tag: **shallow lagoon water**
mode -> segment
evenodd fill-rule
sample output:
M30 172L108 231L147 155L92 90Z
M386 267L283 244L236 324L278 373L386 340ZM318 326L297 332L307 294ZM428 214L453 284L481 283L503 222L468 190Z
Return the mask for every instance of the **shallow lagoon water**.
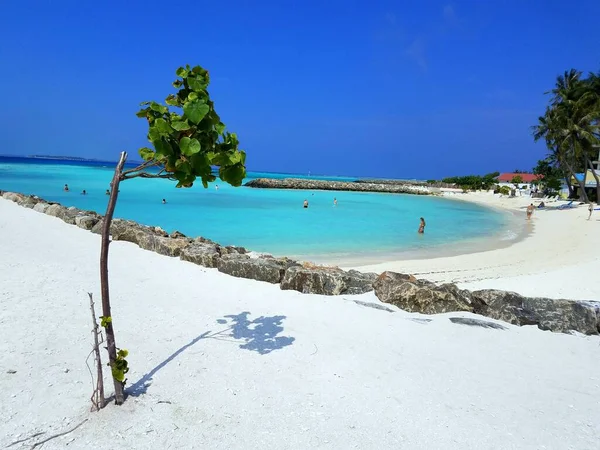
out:
M205 190L200 184L189 189L175 189L175 183L166 180L136 179L122 183L115 216L161 227L169 231L178 230L190 236L203 236L225 245L243 246L255 251L315 260L320 262L371 261L394 258L440 256L449 252L475 251L483 245L495 245L517 238L513 219L509 215L473 204L429 196L323 191L306 191L236 188L218 182ZM0 189L38 195L50 201L104 213L108 197L105 193L111 179L114 167L109 163L63 161L0 157ZM260 177L285 178L299 175L260 173L249 173L249 179ZM425 235L418 235L419 217L424 217L427 223ZM309 177L322 179L355 180L350 177ZM306 198L310 202L307 210L301 206ZM70 192L63 192L65 182L70 186ZM89 193L85 196L80 194L83 188ZM333 205L334 196L338 201L338 206ZM162 198L168 201L162 205Z

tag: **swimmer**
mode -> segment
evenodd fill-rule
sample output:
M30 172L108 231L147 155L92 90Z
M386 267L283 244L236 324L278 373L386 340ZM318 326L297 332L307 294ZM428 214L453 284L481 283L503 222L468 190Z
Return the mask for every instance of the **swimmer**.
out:
M419 234L424 234L424 230L426 225L425 221L423 217L421 217L420 220L420 225L418 231Z
M64 191L68 192L69 190L68 184L65 184L63 190L64 188Z
M308 200L305 199L303 203L303 207L306 208L308 208L309 205Z

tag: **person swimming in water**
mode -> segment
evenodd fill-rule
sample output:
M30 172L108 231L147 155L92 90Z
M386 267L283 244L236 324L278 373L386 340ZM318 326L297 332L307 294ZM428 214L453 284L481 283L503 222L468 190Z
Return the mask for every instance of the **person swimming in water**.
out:
M423 217L421 217L420 220L420 225L418 231L419 234L424 234L424 230L426 225L426 223Z
M337 206L337 200L334 196L333 203L334 204L332 205Z
M162 200L162 204L166 204L167 203L166 199L163 198Z
M87 195L87 193L85 189L84 189L81 194L82 195Z
M111 193L109 189L106 189L105 195L110 195Z
M63 191L69 191L69 189L68 184L65 184L63 189L65 190Z
M303 206L304 208L308 208L309 204L308 205L308 200L305 199L303 203Z

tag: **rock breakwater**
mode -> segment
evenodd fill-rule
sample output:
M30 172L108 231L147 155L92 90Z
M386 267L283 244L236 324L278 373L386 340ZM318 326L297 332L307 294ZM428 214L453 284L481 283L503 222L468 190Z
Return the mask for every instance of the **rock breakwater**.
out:
M318 180L291 178L279 179L259 178L247 182L244 186L256 188L279 189L312 190L320 190L343 191L366 192L392 193L403 194L426 195L435 195L434 190L425 186L411 184L398 182L394 183L358 182L359 181L350 182Z

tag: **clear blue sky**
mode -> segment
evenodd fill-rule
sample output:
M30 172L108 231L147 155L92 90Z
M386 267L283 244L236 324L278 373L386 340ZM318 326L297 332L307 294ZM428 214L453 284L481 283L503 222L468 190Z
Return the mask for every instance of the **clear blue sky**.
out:
M134 116L141 100L163 100L170 92L175 69L185 63L202 65L211 71L211 92L218 111L229 129L238 133L251 170L374 176L432 178L450 175L528 169L545 153L544 145L532 143L529 128L544 110L546 99L542 93L552 87L557 74L572 67L587 72L600 70L599 0L580 0L570 3L555 0L485 1L283 1L91 1L5 0L0 3L0 93L3 103L0 113L0 154L40 154L71 155L114 160L121 149L134 153L146 143L146 123Z

